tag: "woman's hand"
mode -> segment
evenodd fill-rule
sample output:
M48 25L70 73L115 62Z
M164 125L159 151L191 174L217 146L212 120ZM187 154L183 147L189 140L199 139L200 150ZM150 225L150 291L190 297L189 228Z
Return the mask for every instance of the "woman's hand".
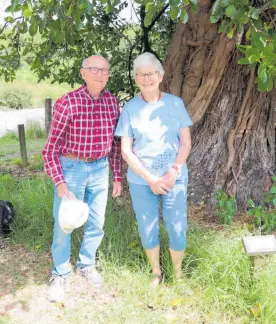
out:
M160 194L167 194L167 193L170 189L167 185L163 179L164 178L160 178L153 176L152 176L148 183L153 193L157 195Z
M178 174L177 175L177 170L173 168L171 168L162 178L167 187L169 187L169 189L172 189L174 185Z

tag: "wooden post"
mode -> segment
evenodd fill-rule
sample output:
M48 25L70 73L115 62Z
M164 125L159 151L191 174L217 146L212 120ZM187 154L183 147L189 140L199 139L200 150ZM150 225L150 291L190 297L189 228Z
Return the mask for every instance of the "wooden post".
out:
M46 135L48 136L51 124L52 118L52 99L50 98L46 99L45 100L45 123Z
M18 124L18 131L19 137L20 149L22 164L22 166L26 166L28 165L27 152L25 136L25 133L24 124L20 124L19 126Z

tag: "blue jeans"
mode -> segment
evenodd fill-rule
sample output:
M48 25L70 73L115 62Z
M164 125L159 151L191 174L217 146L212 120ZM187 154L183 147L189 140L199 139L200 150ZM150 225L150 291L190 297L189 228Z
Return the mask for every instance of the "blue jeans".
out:
M159 209L159 201L161 198L162 206L162 211L165 227L169 236L169 248L176 251L181 251L185 249L186 245L187 217L187 181L182 179L183 180L177 180L173 188L165 195L156 195L153 193L148 185L142 185L131 183L129 185L132 202L138 224L139 234L141 238L142 244L145 249L151 249L160 245L159 238L159 224L160 220Z
M77 263L77 267L81 268L94 266L95 262L95 255L104 235L103 229L108 193L109 169L107 157L91 162L86 162L79 160L75 160L60 156L61 165L68 189L79 199L85 201L89 207L89 216L84 229L83 240L81 246ZM54 192L54 200L53 213L55 222L54 225L54 234L52 246L53 267L52 276L66 276L70 274L71 270L69 262L71 251L71 234L65 234L59 226L58 215L61 200L58 196L56 186Z

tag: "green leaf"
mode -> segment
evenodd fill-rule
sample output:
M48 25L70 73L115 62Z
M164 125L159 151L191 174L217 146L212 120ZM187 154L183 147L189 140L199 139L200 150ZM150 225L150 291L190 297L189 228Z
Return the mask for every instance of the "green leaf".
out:
M256 8L252 8L251 15L252 19L258 20L259 18L259 12Z
M245 14L246 15L242 15L242 16L238 18L238 21L243 24L247 24L249 21L249 17Z
M32 48L28 46L26 47L25 47L22 53L22 57L23 56L27 55Z
M169 3L171 7L177 6L177 8L181 0L169 0Z
M261 56L261 55L260 51L256 48L247 48L246 52L246 56L248 59L250 64L257 62L258 62Z
M31 17L33 13L32 9L29 9L29 8L23 11L23 13L24 17L27 18Z
M258 71L258 75L260 79L261 79L263 83L266 83L268 77L267 74L266 66L263 64L261 65L260 66Z
M153 4L149 4L148 9L146 13L145 19L144 22L145 26L149 26L152 21L154 16L156 12L156 8Z
M246 39L247 41L251 39L251 36L252 32L251 28L249 28L246 33Z
M51 40L55 43L63 43L64 39L64 37L61 31L59 30L57 31L52 31L50 35Z
M242 45L238 45L240 44L236 45L239 50L243 53L247 53L246 52L249 47L250 46Z
M258 77L257 81L258 83L258 90L262 92L266 91L268 92L272 90L273 88L273 80L271 75L268 75L267 78L266 82L263 82L259 76Z
M273 186L270 191L270 193L275 194L276 194L276 186Z
M217 23L220 19L220 17L216 16L210 16L210 22L213 23Z
M218 31L219 33L224 32L222 33L227 33L228 27L230 22L229 19L224 19L222 22Z
M234 32L234 28L233 26L230 30L231 31L228 31L227 35L231 40L233 38Z
M78 8L81 9L86 9L88 7L88 3L87 0L79 0L78 3Z
M272 55L273 56L275 48L274 48L273 44L271 44L267 46L262 50L262 53L265 55L263 56L268 56Z
M230 1L231 0L219 0L218 2L219 6L223 7L227 7L229 5Z
M32 35L32 37L36 35L38 29L37 18L34 16L32 16L30 22L29 33L31 37Z
M6 17L5 16L5 21L8 23L13 23L14 22L14 18L10 16Z
M19 4L19 0L12 0L11 3L11 12L15 12Z
M252 41L252 43L253 47L257 47L261 49L262 49L267 46L266 39L267 35L265 33L261 32L254 32L251 37Z
M187 11L183 8L182 8L180 16L180 21L185 24L187 23L189 17Z
M244 57L242 58L240 58L237 62L238 64L245 65L249 64L249 62L248 58Z
M172 8L171 6L170 15L171 19L174 21L176 20L179 12L179 10L178 6L173 6Z
M236 11L236 7L232 4L228 6L227 7L225 11L225 14L230 18L231 18L235 15Z
M22 22L19 26L19 28L18 28L20 33L22 34L27 33L28 29L27 23L26 22Z

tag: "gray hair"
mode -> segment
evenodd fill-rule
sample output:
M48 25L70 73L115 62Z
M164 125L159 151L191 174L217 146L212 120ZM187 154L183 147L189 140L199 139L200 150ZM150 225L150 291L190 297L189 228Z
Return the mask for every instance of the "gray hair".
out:
M135 78L137 68L141 67L142 66L154 66L161 76L163 76L165 72L161 63L156 57L154 54L147 52L144 53L138 56L134 59L133 66L133 75Z

